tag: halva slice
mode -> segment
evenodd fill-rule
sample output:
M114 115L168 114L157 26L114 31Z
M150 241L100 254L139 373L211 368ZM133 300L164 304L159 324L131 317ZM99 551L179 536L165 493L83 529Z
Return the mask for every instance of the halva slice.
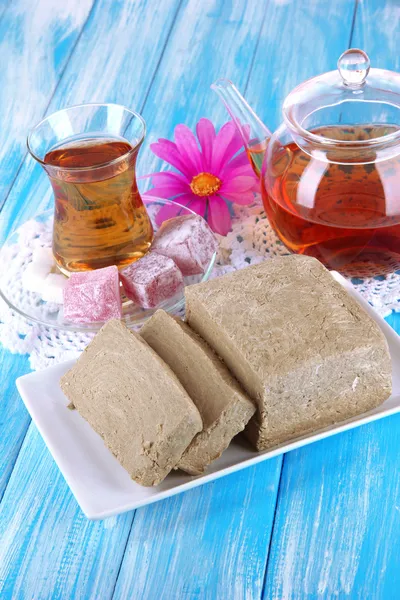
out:
M258 410L247 429L248 436L260 450L275 446L294 438L360 414L381 404L391 394L391 361L386 340L378 325L332 276L326 268L315 258L293 255L272 259L211 281L186 287L186 313L188 322L218 353L252 398L257 402Z
M178 464L179 468L191 474L201 474L205 467L221 455L235 435L242 431L255 412L255 406L223 363L207 343L196 334L186 323L169 315L160 309L142 327L141 334L147 342L171 368L176 374L197 407L202 417L204 429L194 439L184 453Z
M178 463L183 453L194 437L203 427L200 414L174 373L138 334L130 331L118 320L112 320L103 327L85 350L71 370L61 378L61 387L66 396L97 433L103 438L104 442L135 481L145 486L158 485Z

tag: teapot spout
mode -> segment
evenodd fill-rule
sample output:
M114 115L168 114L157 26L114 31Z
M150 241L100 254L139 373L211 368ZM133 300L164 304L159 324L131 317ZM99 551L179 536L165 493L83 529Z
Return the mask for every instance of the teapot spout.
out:
M257 176L260 176L262 164L271 133L258 117L241 94L236 87L230 80L222 78L213 83L211 87L221 98L241 135L246 152L250 162Z

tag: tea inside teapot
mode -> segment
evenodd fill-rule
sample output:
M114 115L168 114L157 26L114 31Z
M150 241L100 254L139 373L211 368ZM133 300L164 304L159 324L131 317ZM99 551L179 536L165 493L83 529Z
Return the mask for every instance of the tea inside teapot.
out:
M326 162L309 155L293 142L274 154L271 165L261 182L263 203L270 222L280 238L290 251L316 257L328 267L353 276L368 276L390 273L400 268L400 155L382 162L343 164ZM367 140L386 132L399 130L397 126L344 126L339 125L315 130L316 134L339 140Z

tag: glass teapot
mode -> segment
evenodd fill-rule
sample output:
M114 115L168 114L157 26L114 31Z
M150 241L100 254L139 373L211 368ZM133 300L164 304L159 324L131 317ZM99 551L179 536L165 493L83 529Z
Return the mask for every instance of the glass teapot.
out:
M338 70L317 76L302 83L289 94L283 104L283 123L273 135L260 120L232 83L223 78L211 86L221 97L242 136L248 157L256 173L260 176L263 202L269 220L276 233L290 251L316 257L328 267L352 276L376 276L400 270L400 74L380 69L370 69L369 57L360 49L349 49L338 60Z

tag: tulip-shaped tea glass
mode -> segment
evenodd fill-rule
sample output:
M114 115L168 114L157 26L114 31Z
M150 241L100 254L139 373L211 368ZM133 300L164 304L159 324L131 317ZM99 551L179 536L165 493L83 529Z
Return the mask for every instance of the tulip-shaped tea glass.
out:
M151 222L138 191L136 179L136 159L145 135L145 123L141 116L121 106L112 104L86 104L61 110L47 117L35 127L28 137L28 149L31 154L43 167L50 179L55 197L55 206L53 236L53 252L60 270L66 274L72 271L82 271L114 265L122 267L136 260L145 254L151 245L153 234Z

